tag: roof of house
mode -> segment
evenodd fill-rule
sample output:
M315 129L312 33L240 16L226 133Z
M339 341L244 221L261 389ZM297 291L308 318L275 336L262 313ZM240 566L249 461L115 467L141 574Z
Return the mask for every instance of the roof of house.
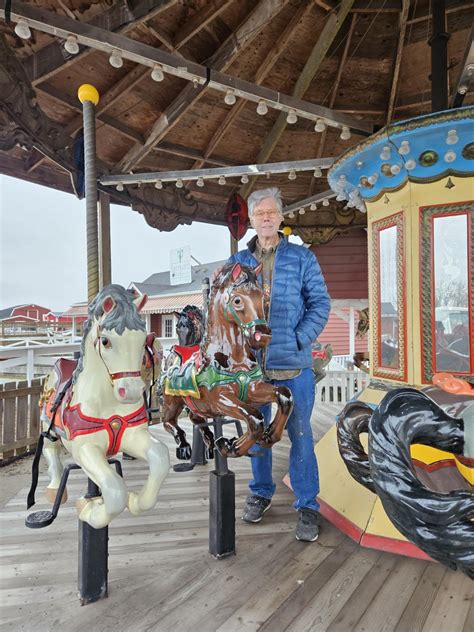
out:
M200 292L201 290L203 279L211 276L214 270L224 265L227 261L222 260L213 262L191 266L192 282L187 284L171 285L170 280L170 271L166 271L152 274L142 282L132 282L132 286L136 288L141 294L146 294L150 297L168 295L176 295L184 293ZM143 312L147 313L148 304Z
M21 307L23 305L17 305L10 307L0 310L0 321L3 320L10 318L12 313L17 307Z
M192 293L181 295L169 295L149 298L141 312L143 314L152 314L178 312L182 310L187 305L195 305L201 309L203 306L203 295L200 293Z

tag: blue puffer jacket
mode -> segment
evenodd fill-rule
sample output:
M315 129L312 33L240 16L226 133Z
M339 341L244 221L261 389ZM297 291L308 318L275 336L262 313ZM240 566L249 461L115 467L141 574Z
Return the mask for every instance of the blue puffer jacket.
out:
M325 326L328 319L330 308L330 300L319 264L313 252L302 246L290 243L286 238L282 238L276 252L272 280L269 324L272 330L272 339L267 349L264 369L300 369L312 367L311 343L315 341ZM248 243L248 248L230 257L229 262L237 262L254 268L258 263L254 255L256 237Z

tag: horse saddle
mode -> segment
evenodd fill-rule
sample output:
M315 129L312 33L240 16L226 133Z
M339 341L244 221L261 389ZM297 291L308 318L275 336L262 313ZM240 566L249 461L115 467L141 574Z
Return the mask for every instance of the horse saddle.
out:
M175 364L169 368L164 380L164 393L168 395L179 396L190 396L199 399L200 395L196 379L196 375L199 371L202 365L202 357L199 345L194 345L189 347L176 345L173 350L184 360L182 364Z
M59 358L55 363L54 368L58 381L54 391L52 395L49 399L48 412L52 414L60 404L64 397L71 383L73 373L76 368L78 361L64 358Z

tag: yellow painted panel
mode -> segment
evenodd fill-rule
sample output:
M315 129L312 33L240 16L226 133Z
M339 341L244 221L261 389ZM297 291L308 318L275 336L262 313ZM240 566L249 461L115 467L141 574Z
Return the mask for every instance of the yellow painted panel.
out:
M426 464L432 464L442 460L450 460L454 461L454 454L429 446L420 444L413 444L410 449L410 453L412 458Z
M387 516L384 510L380 499L377 497L368 523L366 533L369 534L404 541L408 541L396 528Z

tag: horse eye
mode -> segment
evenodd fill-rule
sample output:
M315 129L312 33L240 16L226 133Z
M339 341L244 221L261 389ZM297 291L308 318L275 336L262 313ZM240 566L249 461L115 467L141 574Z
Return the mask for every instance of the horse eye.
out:
M234 298L234 304L236 305L240 305L242 303L242 299L238 296Z
M110 348L111 346L111 342L107 337L103 336L101 338L101 343L104 348Z

